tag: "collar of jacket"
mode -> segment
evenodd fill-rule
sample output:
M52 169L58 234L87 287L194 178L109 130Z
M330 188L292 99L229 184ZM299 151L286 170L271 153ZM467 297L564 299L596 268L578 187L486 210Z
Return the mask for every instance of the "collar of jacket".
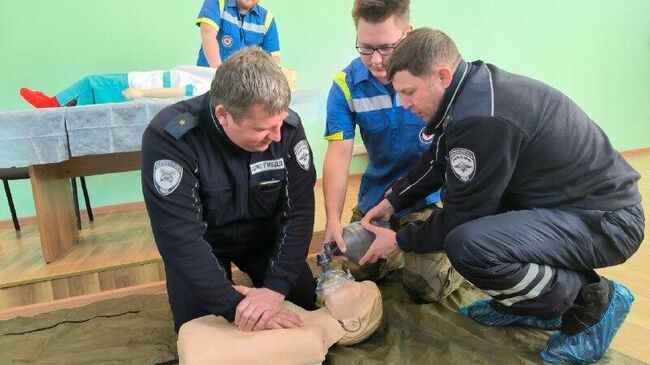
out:
M212 106L211 99L207 94L204 101L202 117L201 119L205 121L206 127L211 138L218 143L223 146L228 146L232 148L235 152L246 152L246 151L234 143L227 135L223 128L218 121L214 112L214 108Z
M461 59L457 68L454 74L450 85L445 92L441 103L436 113L427 125L425 134L431 135L442 125L456 97L464 85L472 65Z

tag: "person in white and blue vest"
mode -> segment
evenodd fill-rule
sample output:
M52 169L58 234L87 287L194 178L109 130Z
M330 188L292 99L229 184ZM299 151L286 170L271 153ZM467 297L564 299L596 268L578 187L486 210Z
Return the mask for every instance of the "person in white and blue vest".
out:
M280 47L277 26L273 14L258 4L259 0L205 0L195 23L200 27L201 41L201 47L198 54L197 65L216 68L233 53L246 47L258 47L270 54L279 64L280 60Z

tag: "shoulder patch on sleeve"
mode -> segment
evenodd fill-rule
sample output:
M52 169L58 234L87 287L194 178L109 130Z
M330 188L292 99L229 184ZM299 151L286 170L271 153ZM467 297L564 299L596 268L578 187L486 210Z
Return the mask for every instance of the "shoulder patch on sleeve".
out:
M197 126L198 122L195 116L189 113L183 113L178 115L174 118L166 125L164 129L166 132L177 140L179 140L190 130Z
M290 109L288 111L289 115L284 119L284 122L294 127L296 127L300 122L300 118L297 113Z
M306 171L309 171L311 158L310 153L309 143L305 140L300 140L294 147L294 153L297 161L300 167Z
M183 167L176 162L168 159L162 159L155 162L153 174L154 185L156 189L161 196L165 196L171 193L179 186L183 173Z
M449 153L449 163L454 174L461 182L466 183L472 180L476 174L477 164L476 157L472 151L464 148L453 148Z

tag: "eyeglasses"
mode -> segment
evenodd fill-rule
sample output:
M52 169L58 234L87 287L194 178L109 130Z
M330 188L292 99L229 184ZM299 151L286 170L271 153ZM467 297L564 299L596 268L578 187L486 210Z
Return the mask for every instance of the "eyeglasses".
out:
M398 44L403 38L407 30L405 29L398 40L398 41L391 44L383 45L378 47L362 46L358 46L358 36L355 42L355 47L360 54L363 55L369 56L373 55L376 50L379 54L383 56L387 56L391 54L394 50Z

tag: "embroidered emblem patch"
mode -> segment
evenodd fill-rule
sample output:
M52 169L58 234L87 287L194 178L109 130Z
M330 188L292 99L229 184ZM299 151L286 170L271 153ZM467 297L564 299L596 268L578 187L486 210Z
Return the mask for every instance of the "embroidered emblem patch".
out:
M477 165L475 156L473 152L467 149L461 148L453 148L449 153L449 161L452 170L454 174L458 179L464 183L471 181L474 178L476 170L476 165Z
M153 178L156 190L163 196L169 195L171 193L177 188L181 180L183 172L183 168L177 163L171 160L164 159L156 161L154 165Z
M285 165L284 166L284 161L281 157L280 159L262 161L249 165L251 176L261 172L272 170L284 169Z
M294 150L295 156L298 163L303 170L309 171L310 165L310 155L309 146L306 140L301 140L295 145Z
M233 40L231 36L227 35L222 38L222 44L223 46L228 48L232 46Z

